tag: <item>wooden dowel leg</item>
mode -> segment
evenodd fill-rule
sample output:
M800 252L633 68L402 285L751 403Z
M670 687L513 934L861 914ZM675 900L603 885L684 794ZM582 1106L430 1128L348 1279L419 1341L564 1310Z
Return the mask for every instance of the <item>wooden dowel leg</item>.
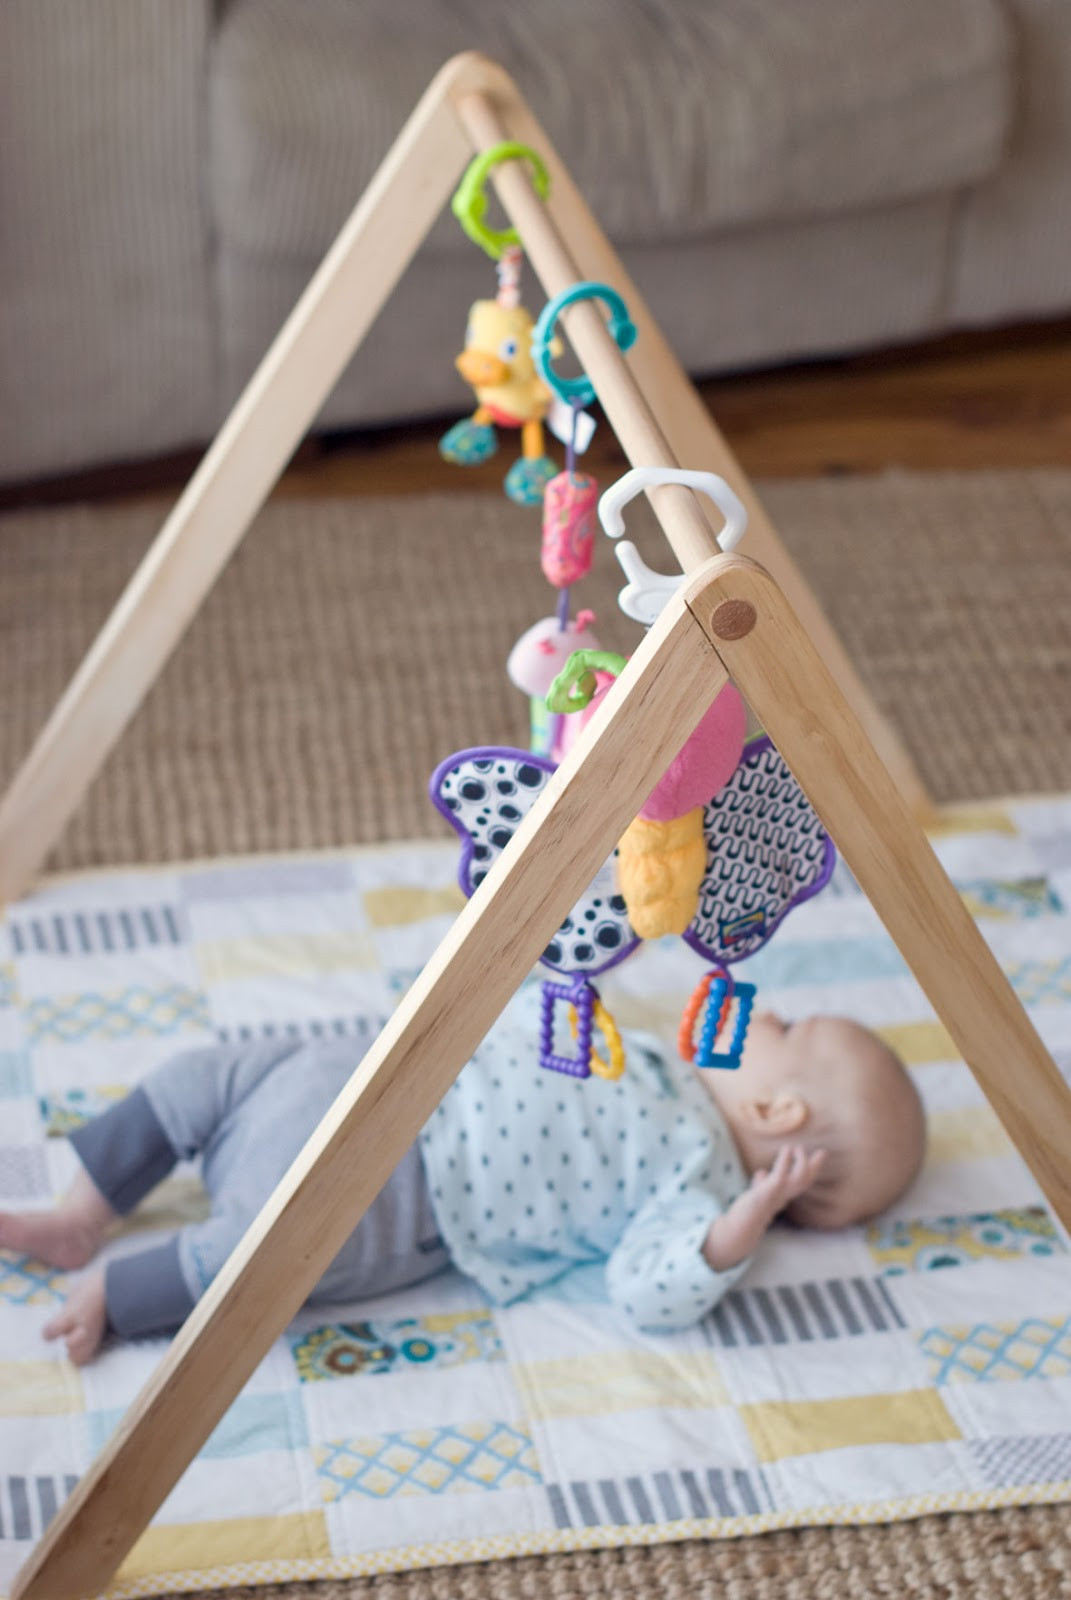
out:
M191 1317L113 1438L57 1517L16 1581L12 1600L65 1600L98 1594L279 1333L315 1284L457 1074L601 865L727 677L718 657L682 600L676 599L630 661L602 715L591 723L494 870L462 915Z
M142 701L446 201L473 152L448 99L455 86L480 86L489 70L482 57L472 54L451 61L428 89L223 426L114 609L0 804L0 904L17 897L29 884L115 742Z
M688 604L801 785L1060 1220L1071 1228L1071 1094L1011 987L855 715L772 577L749 559L734 555L717 559L688 586Z

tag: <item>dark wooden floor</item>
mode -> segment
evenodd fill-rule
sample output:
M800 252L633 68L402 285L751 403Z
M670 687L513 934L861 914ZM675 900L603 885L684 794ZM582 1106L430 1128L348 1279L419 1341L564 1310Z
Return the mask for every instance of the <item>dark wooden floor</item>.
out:
M700 382L699 388L746 474L755 479L843 473L870 473L894 467L934 470L1071 465L1071 320L987 333L957 335L934 343L843 360L806 364ZM278 494L386 494L499 486L504 468L498 459L478 468L460 469L441 462L435 445L445 421L350 433L306 442L278 487ZM200 456L197 449L161 460L100 470L43 483L0 487L0 507L173 492L182 487ZM628 465L608 428L601 427L585 462L598 477L609 479Z
M960 336L930 345L837 362L817 363L701 382L699 389L746 473L754 479L881 471L891 467L942 470L1071 464L1071 322L984 335ZM318 454L295 466L280 486L281 493L402 493L409 489L497 486L504 470L496 460L478 469L459 469L440 462L434 447L440 428L433 425L322 442ZM601 427L585 462L598 477L611 478L628 465L609 430Z

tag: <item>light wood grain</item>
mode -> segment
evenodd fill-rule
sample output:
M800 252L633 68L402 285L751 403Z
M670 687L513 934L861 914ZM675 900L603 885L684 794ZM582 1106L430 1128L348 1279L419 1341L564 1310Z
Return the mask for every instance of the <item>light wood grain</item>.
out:
M476 144L483 149L508 137L534 146L547 163L552 185L545 205L536 198L528 172L521 163L504 164L491 175L497 194L521 233L527 254L549 295L567 286L570 266L576 278L605 282L622 294L639 332L636 344L625 359L632 383L640 392L651 419L646 438L621 432L623 426L634 425L634 407L614 404L622 380L594 336L595 308L583 304L567 311L561 323L593 383L609 419L633 464L656 465L675 464L717 472L730 484L749 509L748 548L776 577L885 761L915 814L924 819L933 814L933 803L901 738L874 703L796 563L791 558L721 433L542 128L507 75L498 68L494 87L474 93L454 88L458 112ZM685 572L703 555L698 533L678 555ZM709 504L697 503L697 514L715 533L721 524ZM648 492L655 509L659 496L680 495L680 490L656 489Z
M485 883L466 907L389 1024L190 1318L112 1439L49 1528L17 1579L12 1600L69 1600L101 1591L152 1515L352 1230L452 1081L602 864L672 758L727 680L725 670L682 599L676 598L630 660L603 715L589 725Z
M735 552L698 575L687 596L693 612L794 774L1063 1224L1071 1229L1071 1094L1000 968L860 724L771 575ZM736 640L716 637L714 616L727 603L752 606L756 625Z
M448 91L454 78L483 74L478 60L463 58L444 69L424 96L248 385L79 668L0 805L0 904L17 896L29 884L67 820L180 639L293 452L449 196L472 151L449 106Z

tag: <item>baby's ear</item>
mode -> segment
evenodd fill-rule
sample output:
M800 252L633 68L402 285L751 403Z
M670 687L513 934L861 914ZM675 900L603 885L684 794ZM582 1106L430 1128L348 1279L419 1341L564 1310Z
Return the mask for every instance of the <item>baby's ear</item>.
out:
M810 1108L806 1100L796 1093L782 1092L770 1098L745 1100L738 1105L738 1114L751 1131L778 1137L785 1137L799 1133L806 1125L810 1117Z

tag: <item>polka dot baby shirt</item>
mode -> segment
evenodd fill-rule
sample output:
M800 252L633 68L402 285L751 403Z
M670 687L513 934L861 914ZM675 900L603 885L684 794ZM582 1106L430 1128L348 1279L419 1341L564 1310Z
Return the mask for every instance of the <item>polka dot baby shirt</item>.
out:
M539 990L532 984L521 990L458 1078L421 1134L421 1147L434 1208L444 1242L458 1268L473 1278L494 1302L507 1303L558 1279L576 1265L605 1262L608 1297L640 1328L667 1331L693 1324L713 1307L747 1264L719 1273L708 1267L700 1251L710 1224L746 1186L746 1175L728 1129L690 1066L666 1060L655 1038L629 1031L623 1034L627 1066L621 1080L575 1079L539 1067Z

